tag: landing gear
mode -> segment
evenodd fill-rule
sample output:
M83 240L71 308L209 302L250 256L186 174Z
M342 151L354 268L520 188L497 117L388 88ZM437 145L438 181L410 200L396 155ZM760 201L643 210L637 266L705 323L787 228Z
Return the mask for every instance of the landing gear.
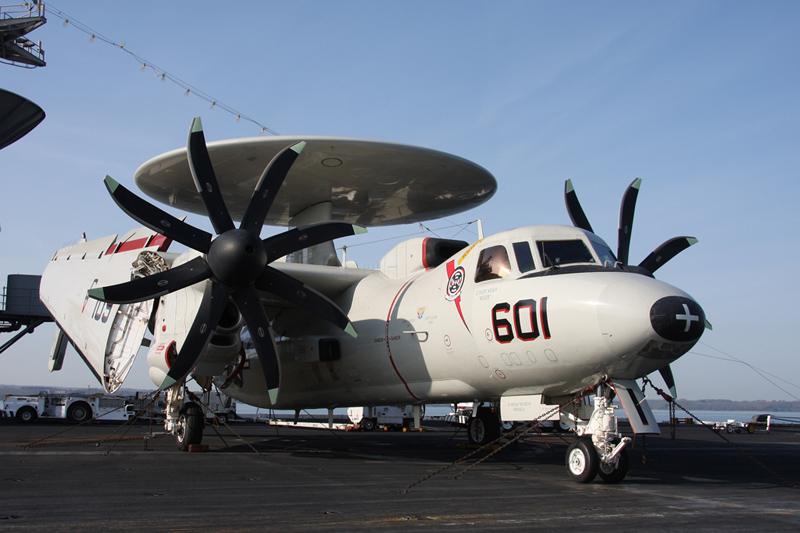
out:
M489 408L479 407L475 416L469 418L467 425L467 434L470 444L482 446L495 440L500 436L502 427L499 419L496 414Z
M185 395L185 381L181 381L166 390L165 407L165 430L175 435L177 447L182 451L188 451L191 445L201 445L205 420L203 411L199 405L193 402L184 403Z
M623 449L617 456L618 461L616 465L608 463L600 463L598 473L601 479L607 483L620 483L626 477L630 467L630 455L627 449Z
M191 445L199 445L202 440L203 431L205 420L202 411L199 406L193 403L188 403L182 408L175 430L176 440L178 448L182 451L188 451Z
M587 438L580 438L568 447L566 458L566 465L568 473L573 480L578 483L591 483L598 473L599 465L599 460L591 440Z
M572 413L564 413L579 439L568 448L566 462L568 473L573 480L579 483L589 483L599 474L602 480L609 483L619 483L626 477L630 467L630 460L625 448L632 440L628 437L622 437L617 428L617 418L614 412L615 408L611 403L613 390L601 384L594 399L594 406L587 420Z

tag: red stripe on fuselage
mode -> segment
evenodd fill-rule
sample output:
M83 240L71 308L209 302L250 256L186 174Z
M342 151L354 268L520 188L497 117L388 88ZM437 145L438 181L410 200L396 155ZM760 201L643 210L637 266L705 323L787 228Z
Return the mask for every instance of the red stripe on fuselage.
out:
M166 252L170 245L172 240L163 235L156 234L149 237L127 241L125 242L112 244L107 250L106 255L158 246L157 251L162 252Z
M409 386L400 373L395 363L391 352L389 328L392 312L397 301L400 295L412 280L408 280L400 289L395 296L391 304L387 315L385 333L385 339L388 356L393 368L397 375L404 385L410 395L414 398L418 400L420 399L411 391Z

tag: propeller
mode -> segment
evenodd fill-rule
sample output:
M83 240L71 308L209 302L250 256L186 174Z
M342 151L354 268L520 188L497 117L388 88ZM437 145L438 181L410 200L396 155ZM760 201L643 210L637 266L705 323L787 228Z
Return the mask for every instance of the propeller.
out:
M629 253L636 200L642 180L638 177L628 187L624 193L620 208L618 238L617 259L624 269L651 275L668 261L690 246L698 242L697 238L685 236L675 237L666 241L660 245L636 266L629 264ZM565 201L568 213L574 226L594 233L590 224L579 202L571 180L568 179L565 184Z
M276 259L304 248L339 238L365 232L364 228L341 222L325 222L296 228L262 240L260 234L268 212L290 168L305 146L305 142L296 143L279 152L266 167L255 188L240 225L236 228L223 199L208 152L200 118L193 119L187 142L187 155L192 176L217 236L194 227L143 200L109 177L105 177L105 184L113 199L121 209L144 226L203 254L179 266L153 275L116 285L90 289L88 296L109 303L130 303L154 299L206 280L210 281L183 345L160 386L162 390L184 379L194 367L207 346L229 300L233 300L249 330L263 369L271 401L275 404L280 384L280 371L277 352L269 322L258 291L274 294L323 318L355 337L356 331L343 311L327 297L296 279L267 265Z
M661 375L672 396L673 400L677 398L677 393L675 381L673 374L669 365L667 365L659 369L659 372Z
M693 237L683 236L671 238L660 245L636 266L629 265L629 255L636 200L638 195L642 180L637 177L628 187L624 193L620 207L618 234L617 258L623 269L651 276L663 265L682 251L699 241ZM565 184L565 201L568 213L574 226L594 233L584 212L579 202L571 180L567 180ZM674 398L677 397L674 378L670 366L666 365L659 370L661 375ZM710 330L710 325L706 321L706 325Z

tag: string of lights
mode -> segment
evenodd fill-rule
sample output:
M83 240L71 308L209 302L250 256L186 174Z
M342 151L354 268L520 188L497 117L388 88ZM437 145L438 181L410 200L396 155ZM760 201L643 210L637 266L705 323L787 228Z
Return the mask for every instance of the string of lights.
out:
M193 95L207 101L212 109L218 108L234 116L237 122L244 120L252 123L259 127L261 134L266 133L278 136L278 133L250 117L231 107L158 66L127 48L125 42L116 42L70 16L48 2L47 6L48 12L63 20L63 27L73 27L89 36L89 41L94 42L98 40L121 50L126 53L138 62L142 71L149 69L153 71L155 78L163 82L169 81L182 88L185 96Z

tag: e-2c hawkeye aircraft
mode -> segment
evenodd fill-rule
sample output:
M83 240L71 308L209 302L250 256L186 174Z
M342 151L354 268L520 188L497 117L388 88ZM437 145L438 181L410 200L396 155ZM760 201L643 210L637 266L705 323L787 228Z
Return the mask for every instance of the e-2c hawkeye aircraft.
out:
M589 483L598 473L607 482L620 482L628 472L628 438L619 433L612 399L618 396L636 433L658 433L658 426L635 381L659 370L673 388L669 364L688 351L702 335L706 322L702 307L684 291L653 278L654 271L696 240L687 236L668 240L637 266L627 262L639 179L630 184L622 201L617 254L594 233L568 180L564 196L574 226L530 226L499 233L473 242L415 237L392 248L375 270L340 264L332 240L364 232L363 227L417 222L452 215L489 200L498 184L488 171L460 157L417 147L374 141L330 137L241 139L206 143L199 118L194 120L185 147L149 160L136 171L135 184L149 196L175 208L208 216L217 236L192 226L142 199L109 177L104 182L116 204L142 225L119 239L114 235L57 250L43 273L40 297L55 318L62 338L51 356L56 367L68 339L109 393L121 386L141 345L149 345L150 378L166 395L166 426L183 450L201 442L204 416L185 390L189 376L206 389L215 385L233 398L260 408L298 409L377 405L414 405L417 425L422 404L476 402L468 427L469 440L482 444L500 436L501 421L562 420L580 437L567 449L567 470L574 480ZM264 224L289 226L290 230L261 239ZM189 248L180 254L166 251L173 240Z

